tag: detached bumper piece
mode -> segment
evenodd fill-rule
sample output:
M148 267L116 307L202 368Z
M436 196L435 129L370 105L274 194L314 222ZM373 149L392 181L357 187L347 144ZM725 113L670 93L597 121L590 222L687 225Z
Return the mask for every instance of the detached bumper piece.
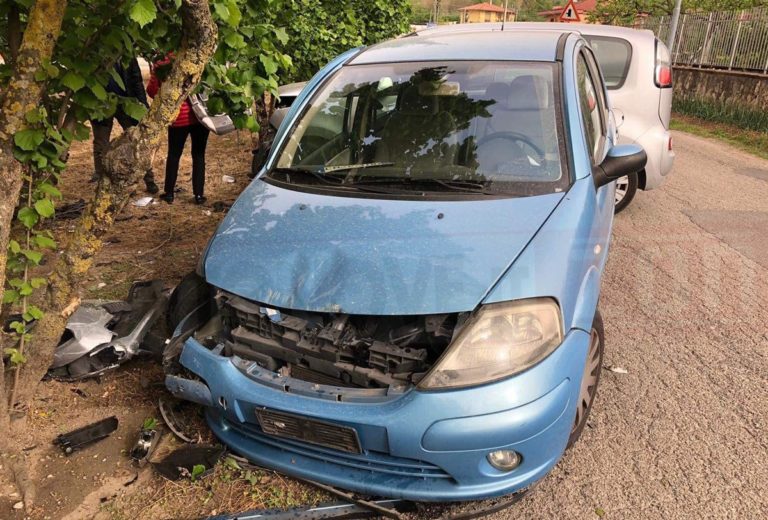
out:
M118 420L115 415L92 424L58 436L53 442L61 448L65 455L69 455L76 451L81 449L108 436L116 430L118 426Z

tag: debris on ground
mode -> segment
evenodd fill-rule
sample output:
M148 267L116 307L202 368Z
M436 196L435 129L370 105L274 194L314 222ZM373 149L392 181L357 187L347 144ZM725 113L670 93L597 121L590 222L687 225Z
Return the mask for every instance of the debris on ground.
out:
M69 455L76 451L107 437L112 433L117 430L118 425L118 421L117 417L113 416L61 435L60 435L52 442L61 448L65 455Z
M49 370L49 375L54 378L69 381L95 376L115 367L143 352L159 354L163 347L165 333L149 334L164 313L168 299L159 280L145 282L137 282L131 287L127 301L104 302L100 301L87 301L82 303L69 318L64 335L54 354L54 360Z
M611 372L619 374L626 374L629 372L624 368L621 367L610 365L603 367Z
M168 479L174 481L185 477L198 479L203 477L210 473L216 464L224 454L225 450L221 447L203 446L195 445L197 446L185 446L171 453L159 462L153 462L152 465L159 474ZM202 465L203 470L199 470Z
M137 207L144 207L148 206L153 203L153 197L143 197L133 201L133 205Z

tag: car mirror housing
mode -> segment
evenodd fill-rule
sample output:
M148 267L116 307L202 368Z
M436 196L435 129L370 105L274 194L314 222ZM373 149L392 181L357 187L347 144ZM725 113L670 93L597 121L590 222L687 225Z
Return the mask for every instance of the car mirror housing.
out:
M632 144L626 145L616 145L611 148L602 163L593 167L593 176L595 184L597 188L607 184L627 175L641 171L645 167L647 160L647 156L645 150L638 145Z

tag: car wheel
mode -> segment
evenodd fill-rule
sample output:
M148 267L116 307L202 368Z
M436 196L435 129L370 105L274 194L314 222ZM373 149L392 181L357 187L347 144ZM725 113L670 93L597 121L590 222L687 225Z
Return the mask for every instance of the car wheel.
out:
M596 395L602 367L604 348L604 334L602 316L597 310L595 316L590 334L590 340L586 363L581 382L577 404L576 415L567 445L568 449L578 440L586 424Z
M619 213L629 205L635 196L639 184L637 172L620 178L616 181L615 198L615 213Z
M213 295L213 288L202 278L193 271L185 276L173 291L169 300L167 318L169 330L173 332L181 321L183 319L202 304L209 300Z

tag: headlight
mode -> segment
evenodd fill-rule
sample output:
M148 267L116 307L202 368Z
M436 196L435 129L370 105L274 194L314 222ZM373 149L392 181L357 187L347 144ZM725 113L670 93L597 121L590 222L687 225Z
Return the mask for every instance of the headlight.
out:
M563 329L559 307L553 299L540 298L493 304L481 307L464 327L438 362L419 384L421 388L434 389L469 386L492 382L521 372L540 362L558 347L563 339Z

